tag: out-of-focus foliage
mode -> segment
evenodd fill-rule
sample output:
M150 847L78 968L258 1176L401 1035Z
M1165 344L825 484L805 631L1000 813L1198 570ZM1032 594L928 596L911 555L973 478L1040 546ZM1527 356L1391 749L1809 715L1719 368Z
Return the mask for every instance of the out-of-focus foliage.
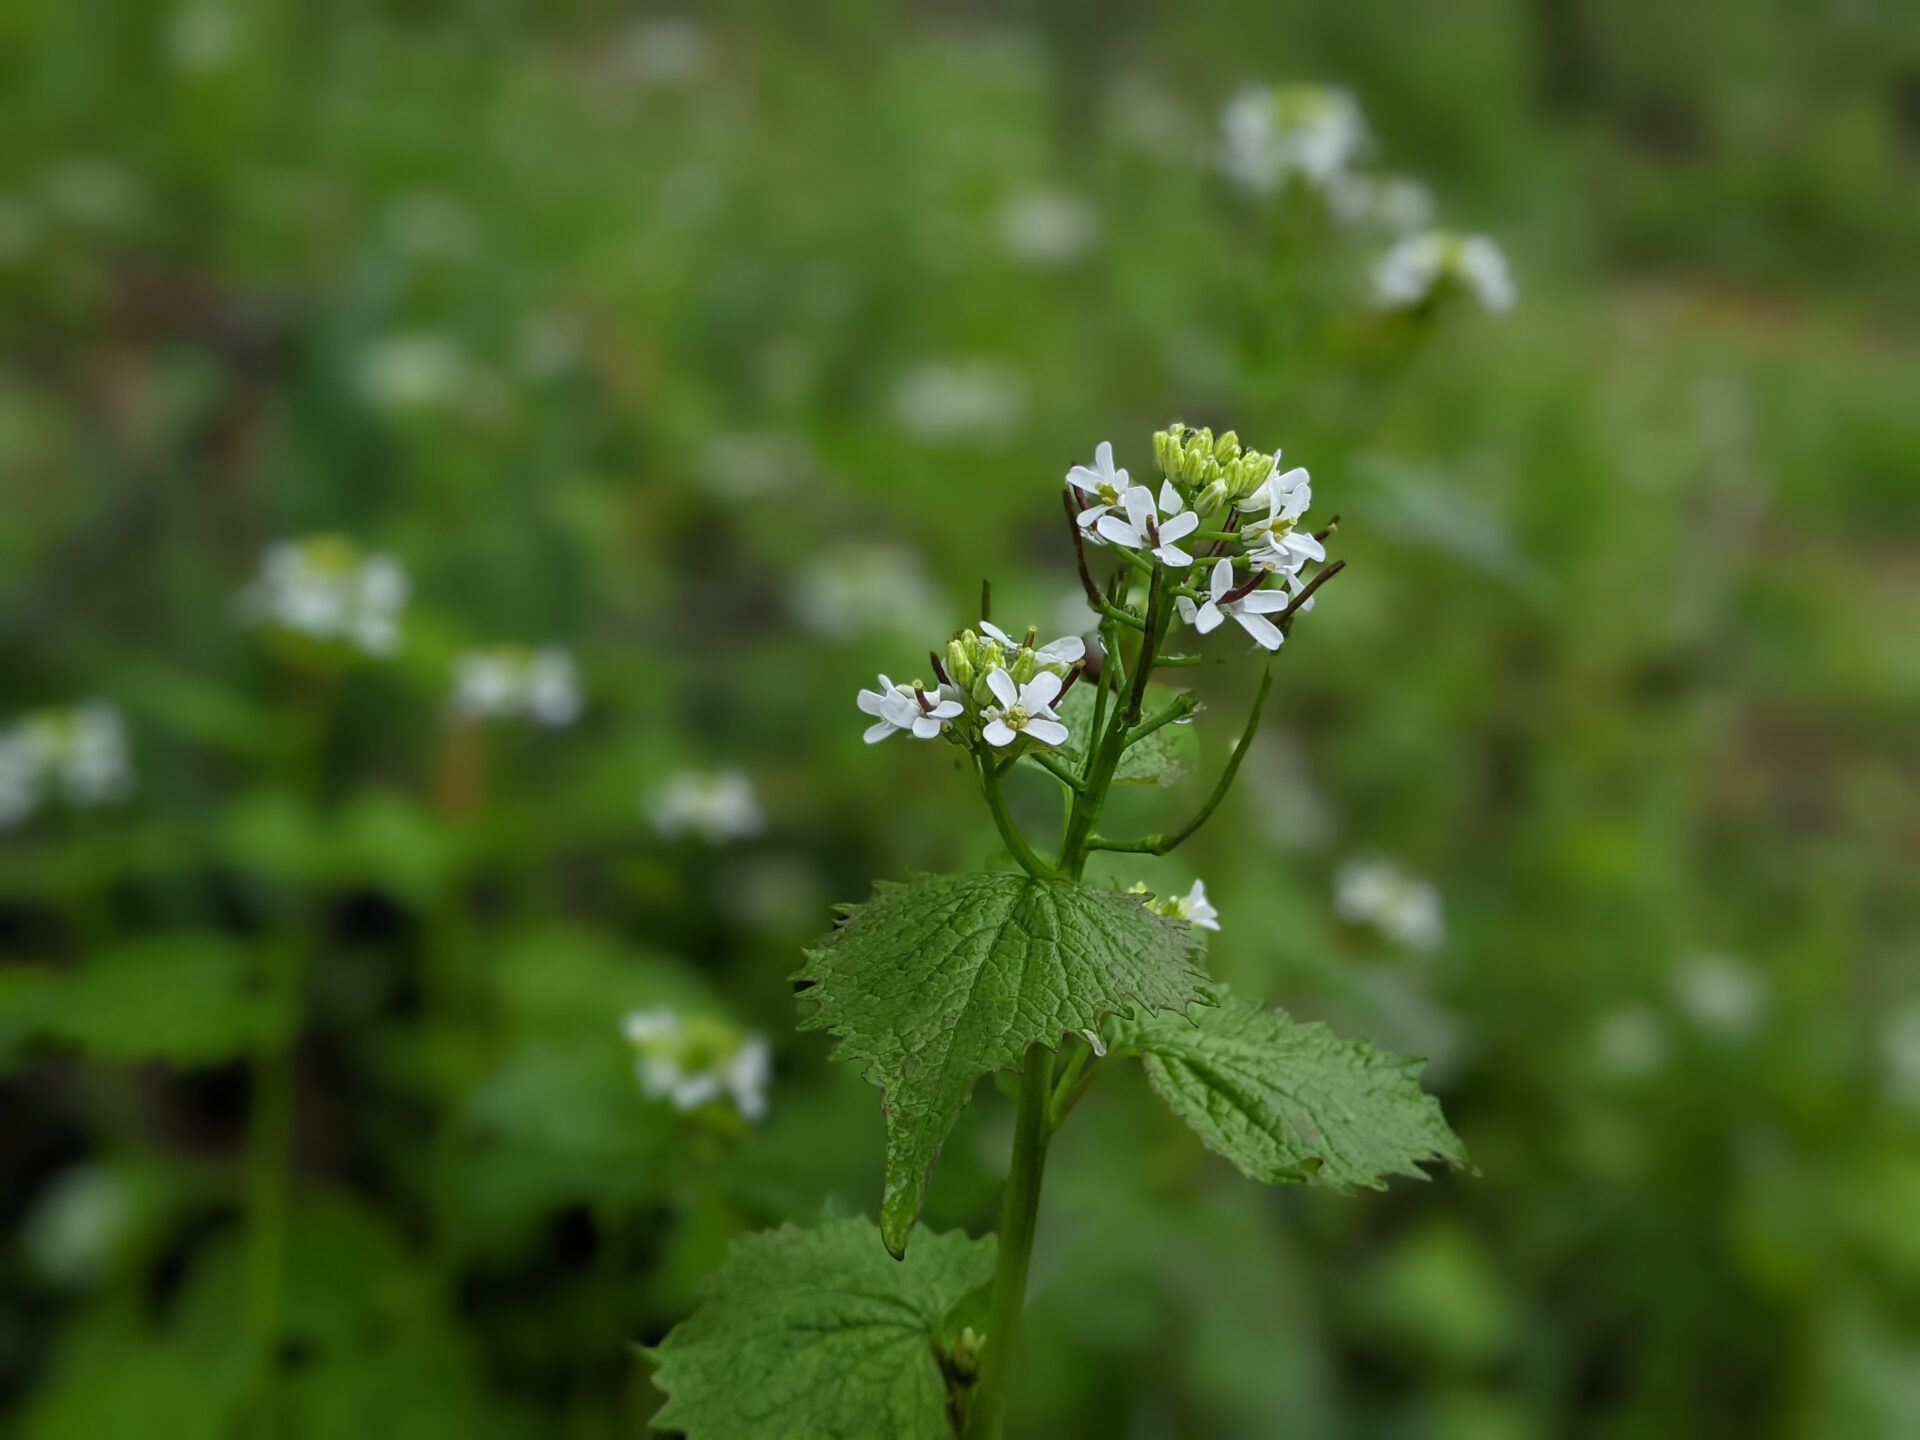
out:
M1418 1056L1479 1169L1356 1199L1252 1191L1124 1072L1092 1090L1052 1155L1013 1421L1029 1436L1901 1436L1920 1422L1920 577L1920 14L1896 4L1285 4L630 7L11 0L0 35L0 727L102 701L122 718L131 790L62 751L0 837L0 1404L26 1437L227 1436L242 1419L294 1435L631 1435L660 1402L631 1344L664 1336L742 1232L873 1207L883 1136L871 1088L795 1030L789 976L836 902L887 878L979 866L998 844L938 750L862 743L852 694L972 621L982 574L1006 627L1080 625L1057 487L1103 437L1145 478L1144 434L1171 417L1222 424L1310 469L1349 566L1289 640L1241 791L1181 856L1221 910L1210 963L1236 994ZM1448 227L1501 240L1519 291L1510 313L1370 314L1367 277L1383 246L1311 205L1237 194L1214 166L1218 109L1248 81L1327 81L1354 94L1390 171L1423 181ZM268 546L314 537L320 558L391 556L407 581L398 645L277 625L259 598ZM463 656L565 646L585 705L572 726L477 718L453 703ZM926 1206L935 1229L990 1229L1009 1117L984 1091L953 1128ZM1186 815L1225 757L1246 694L1205 667L1188 778L1115 796L1116 825ZM623 1017L665 1008L702 1022L667 1074L635 1054ZM1342 865L1374 856L1435 887L1442 924L1392 884L1336 907ZM773 1047L764 1120L751 1107L753 1036ZM1010 797L1036 823L1053 813L1037 774Z

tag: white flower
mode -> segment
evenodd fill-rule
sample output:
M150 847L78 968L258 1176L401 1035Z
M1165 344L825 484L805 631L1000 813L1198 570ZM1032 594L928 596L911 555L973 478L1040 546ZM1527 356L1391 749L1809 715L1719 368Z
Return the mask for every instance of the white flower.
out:
M1194 558L1175 543L1199 528L1199 514L1182 509L1184 503L1170 481L1163 481L1157 508L1152 492L1143 486L1132 486L1122 498L1127 520L1111 512L1101 515L1097 528L1109 541L1132 549L1147 548L1165 565L1179 568L1191 565Z
M1269 509L1266 519L1242 529L1242 540L1249 548L1249 558L1258 568L1294 573L1310 561L1325 560L1325 547L1308 532L1295 528L1311 504L1312 495L1308 471L1297 467L1269 478L1251 500L1265 499Z
M990 745L1003 748L1024 733L1044 745L1055 746L1065 743L1071 734L1051 707L1063 687L1060 677L1044 670L1023 686L1017 686L1006 669L996 667L987 675L987 685L999 704L983 710L984 737Z
M1393 940L1414 949L1429 950L1437 947L1445 936L1439 894L1430 883L1407 874L1387 860L1350 860L1341 866L1336 877L1336 910L1347 921L1372 925Z
M1019 371L993 361L955 361L924 364L900 379L893 392L892 406L896 420L909 433L926 442L992 448L1004 443L1020 422L1026 407L1026 383Z
M923 687L895 683L881 673L877 691L860 690L855 701L862 712L879 718L862 736L868 744L877 743L905 730L920 739L937 739L949 722L963 713L959 689L942 684L931 696Z
M248 622L294 631L318 640L343 642L375 656L390 654L399 647L399 618L409 596L407 574L392 557L377 554L364 556L349 540L324 535L299 542L278 542L264 551L258 576L240 595L242 615Z
M1093 466L1075 465L1067 472L1066 481L1091 499L1076 515L1076 524L1096 543L1105 543L1096 526L1100 518L1119 505L1130 486L1129 472L1124 468L1116 469L1112 462L1111 442L1102 441L1096 448Z
M643 808L657 832L669 840L693 833L714 844L758 835L765 827L766 818L756 799L750 780L740 771L728 770L710 774L681 771L653 790L643 799Z
M19 1241L24 1260L41 1277L60 1286L79 1287L105 1280L121 1254L139 1210L135 1193L118 1173L91 1162L81 1162L56 1174L38 1193L20 1226Z
M1002 251L1018 263L1041 267L1067 266L1084 254L1098 237L1101 226L1099 211L1082 197L1057 189L1035 188L1010 196L999 209L997 224Z
M1197 605L1193 599L1184 595L1177 597L1176 604L1182 618L1203 634L1209 633L1230 616L1263 648L1274 651L1283 643L1284 635L1266 615L1288 608L1288 597L1279 591L1256 587L1237 599L1225 598L1235 589L1235 576L1232 562L1224 557L1217 561L1210 575L1208 598Z
M1360 108L1349 93L1335 88L1303 85L1273 88L1251 86L1230 99L1222 113L1221 167L1231 182L1247 193L1262 196L1278 193L1293 176L1324 187L1349 168L1370 143Z
M1739 1040L1750 1036L1760 1027L1767 1007L1768 995L1764 979L1743 962L1725 954L1698 954L1688 958L1674 975L1675 996L1680 1006L1702 1030L1722 1040Z
M668 1100L679 1110L691 1111L728 1096L743 1117L754 1122L764 1117L767 1107L766 1092L771 1076L771 1055L765 1040L756 1034L742 1034L720 1021L704 1016L684 1017L667 1005L628 1014L622 1024L623 1035L636 1052L636 1074L647 1097Z
M1217 910L1208 899L1203 881L1196 879L1185 896L1173 897L1154 907L1161 913L1216 932L1220 930Z
M468 653L457 661L453 706L456 712L469 719L526 718L550 727L564 727L578 718L582 705L577 671L570 653L557 647L546 647L531 653L510 646Z
M1427 231L1401 239L1378 260L1372 274L1373 304L1382 310L1409 309L1429 303L1449 283L1469 292L1488 312L1501 313L1513 307L1516 296L1504 255L1494 241L1484 236L1463 237L1440 231Z

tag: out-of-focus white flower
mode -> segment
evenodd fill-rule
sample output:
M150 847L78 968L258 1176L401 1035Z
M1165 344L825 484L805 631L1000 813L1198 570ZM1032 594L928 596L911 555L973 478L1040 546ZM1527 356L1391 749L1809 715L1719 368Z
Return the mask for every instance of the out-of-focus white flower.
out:
M1390 861L1376 858L1347 860L1336 875L1336 910L1344 920L1372 926L1397 943L1419 950L1434 950L1445 938L1440 895L1431 883L1408 874Z
M1065 743L1070 737L1069 729L1061 722L1051 706L1062 690L1061 677L1048 671L1041 671L1023 686L1017 685L1007 670L996 667L987 674L986 684L999 705L986 707L982 712L984 739L994 747L1005 747L1023 734L1044 745L1055 746Z
M92 700L72 709L37 711L0 732L0 829L16 825L30 817L42 804L55 797L76 808L92 808L126 799L135 787L124 721L118 709L105 701Z
M1121 505L1125 494L1131 488L1128 470L1114 467L1111 442L1103 441L1097 444L1093 466L1075 465L1067 472L1066 482L1088 498L1077 515L1076 523L1095 543L1106 543L1097 528L1099 520L1111 510Z
M1297 528L1297 523L1310 507L1312 496L1309 474L1304 468L1297 467L1271 477L1249 501L1257 505L1263 496L1270 512L1265 520L1243 528L1241 535L1252 563L1259 568L1295 574L1308 562L1325 560L1325 547L1308 532Z
M37 1194L20 1230L22 1257L36 1274L53 1284L75 1288L96 1284L108 1276L124 1245L137 1213L134 1197L126 1183L112 1171L87 1161L58 1172Z
M697 79L706 67L708 52L707 37L697 25L683 17L661 16L639 22L629 32L622 58L625 70L637 87L645 89L685 85Z
M399 623L411 589L405 572L392 556L364 553L352 541L340 536L317 536L295 542L277 542L265 550L257 576L240 595L241 615L248 623L292 631L320 641L345 643L373 656L391 655L399 646Z
M643 1092L650 1098L669 1100L678 1110L692 1111L727 1096L742 1116L754 1122L764 1117L767 1107L766 1092L771 1079L771 1053L762 1036L741 1033L725 1023L706 1016L685 1017L667 1005L628 1014L623 1023L623 1034L636 1053L636 1070Z
M1065 267L1080 258L1096 242L1102 226L1099 211L1088 201L1074 193L1052 188L1034 188L1013 194L1001 205L996 222L1003 253L1018 263L1039 267Z
M239 25L231 8L214 0L190 0L174 12L165 29L166 56L175 68L186 74L204 74L224 68L237 54L240 38Z
M397 413L428 411L447 407L467 393L476 381L476 371L464 350L450 338L434 332L406 332L381 338L360 356L356 377L358 388L368 402L381 409Z
M643 802L644 810L657 832L669 839L694 834L714 844L751 837L764 831L766 820L748 777L736 769L707 774L685 771L675 774L647 794Z
M1003 444L1020 423L1026 409L1026 382L1018 370L999 362L979 360L929 362L907 373L895 386L892 397L893 414L902 428L923 442L993 448Z
M1911 1108L1920 1109L1920 1002L1909 1002L1892 1010L1884 1019L1880 1043L1890 1094L1896 1102Z
M1232 98L1223 109L1221 167L1231 182L1247 193L1259 196L1275 195L1294 177L1323 188L1344 172L1366 151L1369 141L1364 119L1354 98L1344 90L1325 86L1298 85L1278 87L1247 87Z
M1659 1070L1666 1062L1669 1050L1667 1035L1658 1015L1648 1006L1636 1005L1621 1008L1601 1017L1595 1028L1592 1041L1594 1062L1601 1073L1610 1079L1629 1080L1642 1078Z
M1163 481L1157 505L1153 493L1144 486L1132 486L1122 498L1126 520L1110 511L1099 518L1098 529L1109 542L1133 549L1147 548L1165 565L1176 568L1189 566L1194 562L1191 555L1176 544L1199 527L1200 518L1197 513L1184 510L1184 503L1171 481Z
M1203 634L1210 633L1227 617L1233 618L1259 645L1268 650L1277 650L1283 642L1283 632L1266 616L1287 609L1290 600L1284 592L1256 587L1236 599L1228 598L1237 586L1232 561L1222 556L1216 563L1210 575L1208 597L1198 604L1186 595L1177 596L1176 604L1181 617Z
M1715 953L1702 953L1688 957L1674 974L1673 984L1676 1002L1701 1030L1718 1039L1731 1041L1750 1037L1759 1029L1768 1007L1766 981L1747 964L1731 956Z
M1503 251L1487 236L1460 236L1440 231L1428 231L1403 238L1378 259L1372 274L1372 296L1375 307L1384 310L1410 309L1429 303L1451 286L1471 295L1490 313L1509 311L1517 298Z
M452 704L457 713L468 719L523 718L554 728L570 725L577 719L582 707L577 667L569 651L551 646L530 651L517 647L498 647L466 653L456 663Z
M1338 220L1349 226L1368 227L1396 234L1422 229L1432 224L1434 209L1431 193L1417 181L1403 177L1381 177L1349 172L1336 177L1327 187L1328 207Z
M808 629L833 639L847 639L861 634L879 632L918 634L941 628L947 610L928 580L924 562L910 551L894 544L850 542L823 550L800 571L791 584L788 601L797 619Z

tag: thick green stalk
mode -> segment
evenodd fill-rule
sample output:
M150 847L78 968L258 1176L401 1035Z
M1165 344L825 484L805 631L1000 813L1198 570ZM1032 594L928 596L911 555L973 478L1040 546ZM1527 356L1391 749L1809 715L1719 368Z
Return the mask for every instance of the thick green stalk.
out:
M1011 1166L1004 1195L988 1328L978 1384L971 1401L967 1430L968 1440L1000 1440L1007 1408L1007 1387L1024 1302L1049 1137L1054 1054L1038 1043L1027 1051L1021 1080Z

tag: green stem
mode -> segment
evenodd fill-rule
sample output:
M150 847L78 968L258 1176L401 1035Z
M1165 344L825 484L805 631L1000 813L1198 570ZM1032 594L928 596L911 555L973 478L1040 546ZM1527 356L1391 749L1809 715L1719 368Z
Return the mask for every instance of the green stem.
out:
M1010 854L1029 874L1039 878L1058 878L1058 870L1041 859L1011 817L1000 789L1000 771L989 757L979 756L978 760L982 781L983 792L997 828Z
M1131 675L1131 683L1125 707L1118 709L1104 732L1091 741L1097 747L1088 767L1085 792L1078 796L1069 819L1058 868L1061 874L1077 878L1084 866L1086 853L1124 749L1128 731L1140 723L1148 679L1153 669L1155 654L1167 628L1171 607L1166 604L1163 567L1154 566L1145 611L1145 629Z
M1148 836L1133 840L1116 840L1093 835L1087 842L1087 848L1114 852L1166 854L1193 834L1209 819L1230 789L1253 739L1263 708L1272 688L1273 674L1269 660L1242 734L1213 790L1199 811L1185 826L1169 834Z
M1077 792L1083 789L1083 783L1066 762L1042 751L1036 750L1029 752L1029 757L1059 780L1070 789Z
M1178 721L1194 712L1197 706L1195 698L1189 694L1182 694L1160 711L1129 730L1124 745L1131 747L1166 725Z
M972 1400L966 1433L970 1440L1000 1440L1007 1408L1007 1387L1025 1297L1050 1127L1054 1053L1037 1043L1027 1051L1020 1088L1011 1168L1004 1196L989 1322L979 1381Z

